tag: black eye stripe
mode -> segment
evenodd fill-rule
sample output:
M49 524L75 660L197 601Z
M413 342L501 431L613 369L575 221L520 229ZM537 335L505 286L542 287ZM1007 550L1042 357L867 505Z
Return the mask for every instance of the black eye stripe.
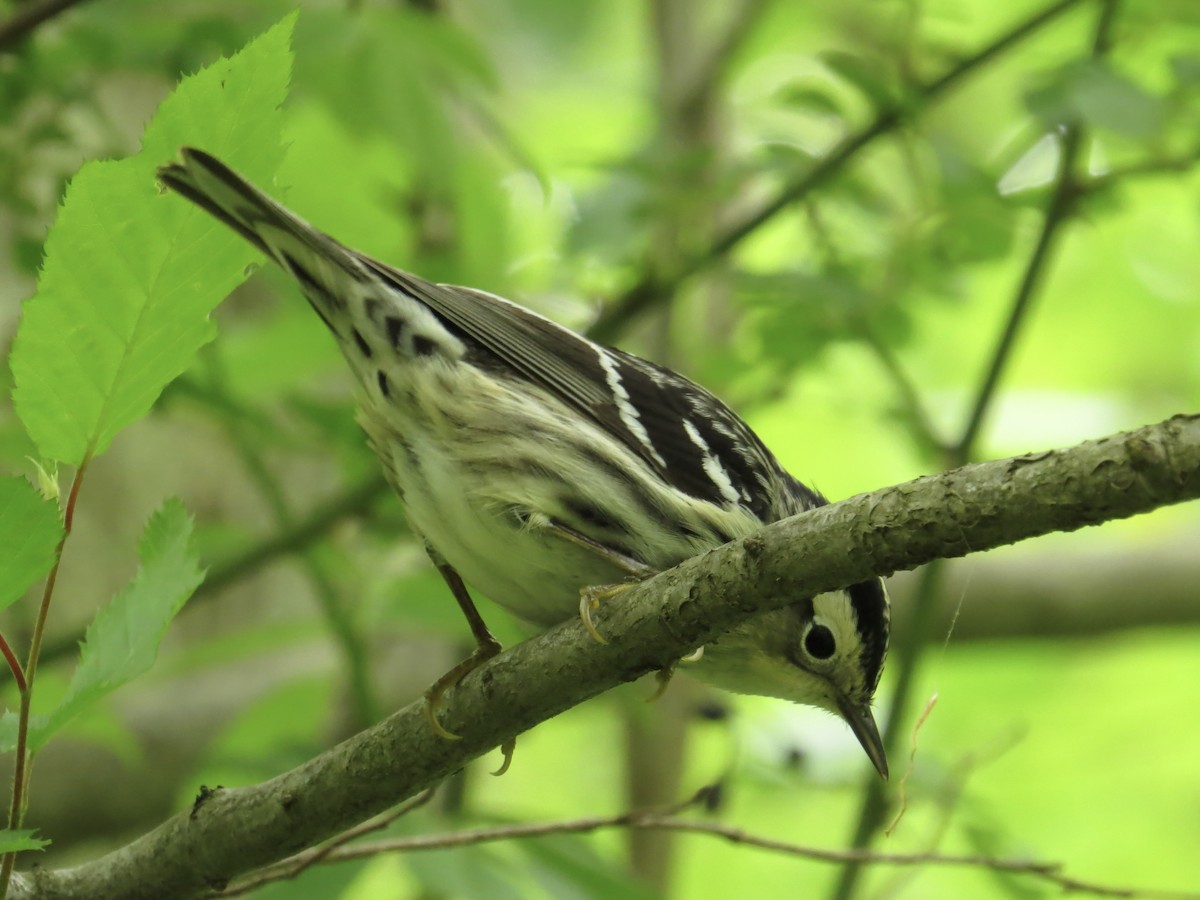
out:
M879 681L888 645L890 620L888 599L881 580L877 578L847 588L855 614L860 638L863 644L863 668L866 683L873 692Z

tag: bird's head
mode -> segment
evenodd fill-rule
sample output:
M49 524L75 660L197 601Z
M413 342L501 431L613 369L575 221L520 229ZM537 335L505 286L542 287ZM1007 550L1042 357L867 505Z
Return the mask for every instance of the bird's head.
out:
M878 578L839 591L831 592L756 616L705 647L701 657L688 673L715 686L741 693L775 697L821 708L837 715L848 724L880 775L887 778L888 768L883 744L870 707L882 670L889 636L889 606L885 589Z

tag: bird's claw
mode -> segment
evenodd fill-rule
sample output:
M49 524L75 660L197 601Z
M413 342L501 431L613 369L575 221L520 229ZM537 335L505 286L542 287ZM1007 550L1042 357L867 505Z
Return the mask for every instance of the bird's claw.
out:
M503 756L503 760L499 768L491 773L494 776L499 777L506 773L512 763L513 754L515 750L516 739L515 737L501 744L500 750Z
M655 690L645 698L645 702L649 703L657 700L664 694L672 679L679 663L689 664L697 662L702 658L704 650L703 644L696 651L657 670L654 677L657 683Z
M446 740L460 740L461 736L450 731L441 724L438 717L445 693L478 667L499 654L502 648L499 643L494 641L479 644L471 655L444 674L427 689L424 696L424 716L432 731L438 736ZM506 761L502 769L506 769L511 757L511 750L506 756Z
M599 608L601 602L615 597L634 586L633 582L595 586L589 586L581 589L579 611L581 620L591 637L598 643L603 645L608 643L607 639L597 630L592 618L592 611Z
M649 695L645 697L644 702L651 703L656 701L663 696L673 677L675 671L676 663L672 662L656 671L654 676L656 683L656 687Z

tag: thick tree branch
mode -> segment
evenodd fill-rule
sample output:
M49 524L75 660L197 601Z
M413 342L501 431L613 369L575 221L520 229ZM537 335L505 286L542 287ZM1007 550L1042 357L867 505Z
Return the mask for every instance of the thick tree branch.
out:
M1200 415L1192 415L1059 450L968 466L856 497L794 517L683 563L604 605L600 622L611 643L595 644L578 621L570 621L510 649L469 676L448 697L442 722L464 739L444 742L427 729L419 701L301 766L257 786L205 793L193 806L132 843L100 859L71 869L30 872L13 886L16 898L186 898L220 887L238 875L293 854L416 794L490 749L590 697L676 659L756 613L881 573L911 568L941 557L956 557L1056 531L1070 530L1200 497Z

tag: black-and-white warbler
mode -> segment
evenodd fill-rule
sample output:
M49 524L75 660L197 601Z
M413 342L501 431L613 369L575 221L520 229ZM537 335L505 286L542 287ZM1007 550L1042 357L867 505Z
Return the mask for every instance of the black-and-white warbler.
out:
M498 649L464 587L464 581L525 620L545 626L563 621L587 604L629 575L644 576L828 501L788 474L748 426L712 394L680 375L619 350L603 347L529 310L483 291L432 283L364 256L311 227L205 152L184 148L180 162L159 169L159 180L229 225L294 277L312 306L333 334L362 387L360 421L417 531L470 623L480 649L430 689L431 724L442 692ZM811 704L838 714L848 723L879 772L886 777L886 758L870 708L888 644L888 602L881 581L874 579L757 616L709 645L688 673L722 688Z

